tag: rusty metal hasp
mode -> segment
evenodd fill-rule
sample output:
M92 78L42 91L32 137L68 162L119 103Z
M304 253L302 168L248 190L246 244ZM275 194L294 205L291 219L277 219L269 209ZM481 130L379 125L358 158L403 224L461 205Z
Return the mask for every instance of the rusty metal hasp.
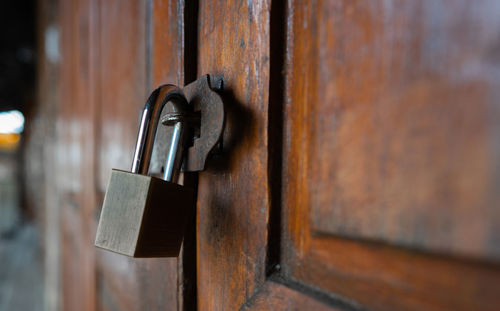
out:
M204 75L194 82L189 84L183 88L183 92L194 113L189 115L180 115L179 113L173 112L166 114L161 121L163 125L173 125L181 119L191 124L194 129L194 136L193 145L189 147L186 152L183 171L193 172L204 170L207 158L221 140L224 125L225 115L223 102L221 96L217 93L222 91L223 87L223 77L219 75Z

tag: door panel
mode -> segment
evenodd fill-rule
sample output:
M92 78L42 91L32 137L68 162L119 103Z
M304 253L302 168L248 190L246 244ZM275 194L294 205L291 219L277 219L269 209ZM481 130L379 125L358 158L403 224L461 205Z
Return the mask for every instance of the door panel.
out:
M130 166L136 139L140 112L148 95L147 91L146 46L146 6L142 3L135 1L106 1L99 4L99 40L98 44L99 54L99 79L101 91L99 101L101 103L99 117L101 121L99 125L99 190L103 193L106 188L111 170L113 168L128 170Z
M491 12L496 5L491 1L482 3L459 1L455 2L423 1L416 2L376 1L294 1L287 6L288 21L283 182L283 221L284 225L283 273L288 277L328 292L334 292L374 310L473 310L495 310L498 304L500 274L496 265L480 264L498 259L500 202L499 165L500 106L498 102L498 59L492 56L497 45L500 16Z
M494 13L497 1L446 3L442 1L423 1L400 4L393 1L352 2L330 1L310 10L297 6L295 23L310 23L309 29L294 32L297 42L310 46L303 57L316 60L301 67L291 67L290 78L305 66L313 76L300 77L315 80L303 95L317 100L304 107L303 113L310 116L305 134L309 141L307 182L316 186L316 193L309 198L311 223L315 233L379 240L415 248L479 257L499 258L500 250L500 231L494 229L500 225L500 193L496 183L500 176L500 145L496 142L499 129L500 106L498 102L500 81L499 76L500 63L494 55L499 42L500 17ZM300 82L291 78L291 89L298 89ZM299 18L300 12L312 14Z

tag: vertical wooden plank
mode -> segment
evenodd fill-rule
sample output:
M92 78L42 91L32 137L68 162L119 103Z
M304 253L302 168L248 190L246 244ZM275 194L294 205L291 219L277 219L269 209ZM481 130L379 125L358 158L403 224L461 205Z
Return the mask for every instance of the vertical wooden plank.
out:
M152 81L151 89L159 85L168 83L183 86L184 80L184 0L172 0L168 1L162 0L153 0L152 15L152 65L151 69Z
M267 140L269 80L269 19L270 1L201 1L199 9L198 60L198 75L220 73L224 75L224 100L227 108L227 120L223 143L223 154L208 165L209 169L200 173L198 203L198 309L203 310L237 310L256 290L265 278L265 267L269 209Z
M113 0L99 2L99 31L98 48L99 68L98 77L100 86L98 99L99 109L97 166L98 184L100 199L98 203L100 207L111 169L116 168L128 170L130 168L134 145L137 134L139 112L142 107L146 96L146 4L142 1L123 1ZM97 250L97 265L98 309L107 310L139 310L141 305L141 293L138 280L140 273L139 261L105 251Z
M94 103L88 95L92 93L89 72L90 65L89 42L89 35L90 1L83 0L79 1L67 1L60 4L61 38L61 85L60 100L63 104L58 107L56 131L57 139L57 151L56 155L58 166L54 168L57 172L57 183L59 198L61 221L62 289L63 296L61 309L66 310L94 310L95 304L94 248L90 242L93 238L94 192L93 158L94 138Z
M99 27L100 31L99 49L100 69L99 75L100 83L100 104L99 163L98 167L99 175L99 188L103 193L107 184L111 168L129 170L131 164L138 125L139 114L144 104L147 95L146 78L146 6L145 2L111 0L100 3Z
M26 179L27 193L40 216L39 225L43 239L44 254L43 258L45 279L44 284L45 310L58 310L60 306L60 250L59 233L60 227L59 214L60 210L57 197L55 177L56 151L55 136L56 112L60 99L58 95L60 55L58 45L58 13L56 1L37 1L38 18L37 23L38 28L37 59L37 105L34 109L33 115L25 130L29 132L26 150L24 156L26 163L26 176L41 175L42 181L30 178ZM40 191L40 195L33 195L35 191Z

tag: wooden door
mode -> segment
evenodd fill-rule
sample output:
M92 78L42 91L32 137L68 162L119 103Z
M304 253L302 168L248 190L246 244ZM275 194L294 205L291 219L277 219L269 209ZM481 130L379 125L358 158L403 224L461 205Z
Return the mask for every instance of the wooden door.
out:
M198 29L198 73L223 73L226 79L226 104L230 111L223 145L225 151L199 179L198 214L198 305L200 310L362 310L497 310L500 305L500 272L497 267L500 244L500 147L499 60L498 56L500 15L495 1L307 1L267 2L200 1Z
M500 8L495 0L411 1L249 1L179 0L119 1L76 0L41 2L40 9L41 47L39 108L28 160L43 154L44 203L49 305L62 310L495 310L500 307L500 70ZM227 117L221 152L210 159L206 171L186 176L185 181L198 190L197 217L189 226L180 258L132 259L93 248L93 243L99 211L111 168L128 169L131 162L140 111L149 92L160 83L186 84L205 74L223 74ZM167 145L165 133L160 130L152 163L152 173L159 173ZM59 51L50 49L59 32Z

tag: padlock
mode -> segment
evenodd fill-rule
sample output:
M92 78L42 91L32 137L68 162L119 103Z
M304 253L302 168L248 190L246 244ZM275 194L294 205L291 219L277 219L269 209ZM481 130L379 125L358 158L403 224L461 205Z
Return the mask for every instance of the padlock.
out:
M187 121L183 120L182 116L189 113L189 106L181 90L174 85L165 85L155 90L149 97L143 110L131 172L113 169L105 196L97 231L95 243L97 247L132 257L177 257L183 240L186 224L189 216L194 207L194 191L187 187L175 183L182 161L182 156L186 141ZM150 158L161 111L167 102L171 102L176 113L180 116L179 121L175 123L164 172L163 179L147 175L149 167Z

